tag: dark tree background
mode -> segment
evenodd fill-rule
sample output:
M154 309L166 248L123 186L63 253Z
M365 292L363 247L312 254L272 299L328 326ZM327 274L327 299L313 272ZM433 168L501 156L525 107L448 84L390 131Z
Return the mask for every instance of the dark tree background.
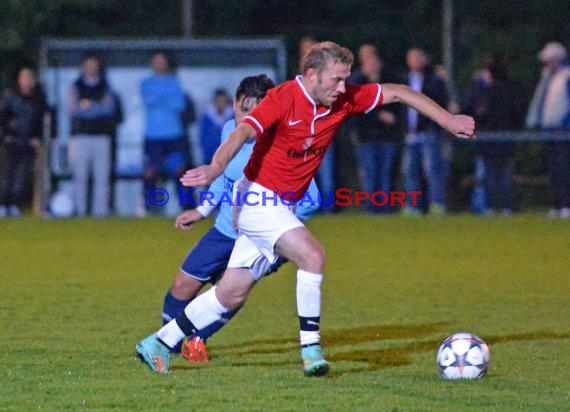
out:
M442 0L384 0L380 1L332 0L193 0L193 36L198 37L236 37L281 36L287 41L291 74L297 65L297 43L303 36L310 35L319 40L333 40L356 51L360 44L371 41L377 44L387 65L394 72L405 71L404 56L409 46L418 46L427 50L435 63L441 63L441 40ZM0 0L0 89L12 84L17 70L24 64L37 65L39 45L42 37L77 38L113 37L118 38L147 38L174 37L182 35L182 0ZM540 66L536 55L547 41L557 40L570 47L570 0L455 0L454 48L456 85L460 96L467 88L475 70L482 67L485 57L490 53L501 55L521 88L521 95L528 101L538 78ZM544 173L545 166L541 156L541 145L522 142L517 161L517 174L538 176ZM454 172L456 187L453 192L465 198L458 202L465 204L469 193L459 181L472 172L469 152L473 145L465 145L464 150L456 150ZM536 199L545 197L543 186L540 193L527 196Z
M287 41L291 64L295 65L297 41L306 34L320 39L334 40L355 50L364 40L377 42L387 63L396 70L403 69L405 50L412 45L422 46L431 53L435 62L441 62L441 0L394 0L372 1L340 0L193 0L194 19L193 28L195 37L268 36L283 36ZM181 0L0 0L0 85L5 87L21 64L37 64L38 47L41 37L172 37L182 35ZM514 78L520 82L525 92L529 93L538 75L536 54L545 42L555 39L567 44L570 37L570 0L455 0L455 48L457 81L460 89L466 85L475 69L481 66L484 56L489 53L500 53L512 68Z

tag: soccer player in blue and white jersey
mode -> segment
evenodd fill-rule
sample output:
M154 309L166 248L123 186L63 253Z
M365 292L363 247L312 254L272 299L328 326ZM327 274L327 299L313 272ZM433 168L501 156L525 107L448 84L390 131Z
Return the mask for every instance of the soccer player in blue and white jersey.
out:
M213 195L211 199L203 202L197 208L183 212L176 218L175 227L182 230L190 230L193 224L205 218L219 205L220 211L213 226L192 249L181 266L170 289L165 296L162 315L164 324L177 317L207 282L217 282L225 270L238 235L232 221L231 201L234 182L242 177L244 168L251 155L255 141L253 140L244 145L233 160L228 165L222 174L208 187L208 195ZM237 89L234 104L235 119L228 121L223 128L221 139L222 144L241 121L259 102L274 84L265 74L244 78ZM223 319L198 332L187 340L182 347L182 356L190 361L197 362L207 361L207 353L204 344L208 337L221 328L239 309L225 313ZM301 220L307 219L319 206L314 202L302 202L297 209L296 214ZM275 271L284 262L280 259L272 265L266 262L258 269L268 273ZM318 199L317 187L313 180L309 189L311 199Z

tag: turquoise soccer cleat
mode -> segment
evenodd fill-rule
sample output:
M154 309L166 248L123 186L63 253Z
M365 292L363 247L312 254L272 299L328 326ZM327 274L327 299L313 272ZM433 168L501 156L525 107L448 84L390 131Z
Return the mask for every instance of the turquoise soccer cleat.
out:
M324 359L320 345L313 345L301 349L301 358L303 362L303 367L305 376L312 377L321 376L327 374L330 368L329 362Z
M136 349L139 359L150 367L152 371L159 373L167 373L169 368L170 352L166 346L160 342L156 334L153 334L140 341L136 346Z

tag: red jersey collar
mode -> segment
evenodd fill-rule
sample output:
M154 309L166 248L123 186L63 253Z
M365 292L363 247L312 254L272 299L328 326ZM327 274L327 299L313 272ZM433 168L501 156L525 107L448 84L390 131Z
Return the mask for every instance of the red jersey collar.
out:
M302 75L297 75L295 79L297 83L301 89L304 95L315 108L318 106L311 97L305 88L302 82Z

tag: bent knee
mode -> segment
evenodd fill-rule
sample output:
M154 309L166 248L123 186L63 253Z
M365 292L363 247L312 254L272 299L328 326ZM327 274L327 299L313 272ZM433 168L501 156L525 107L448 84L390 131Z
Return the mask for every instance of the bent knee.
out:
M247 294L232 292L225 291L221 291L222 293L217 294L218 299L223 306L230 311L236 309L237 307L241 306L245 303L247 298Z
M311 252L310 256L313 262L316 264L324 266L326 258L325 250L323 246L319 244L319 245L315 246Z
M225 308L229 310L233 310L238 307L242 305L246 302L249 290L249 288L238 287L230 282L228 284L224 283L224 278L221 283L217 285L216 290L216 295L219 301Z
M326 257L324 248L319 244L317 244L312 246L310 249L306 250L303 256L303 260L300 264L300 268L307 270L314 273L323 273Z
M175 278L171 287L170 291L172 295L178 299L191 299L195 297L203 285L203 282L200 281L181 272L179 272Z

